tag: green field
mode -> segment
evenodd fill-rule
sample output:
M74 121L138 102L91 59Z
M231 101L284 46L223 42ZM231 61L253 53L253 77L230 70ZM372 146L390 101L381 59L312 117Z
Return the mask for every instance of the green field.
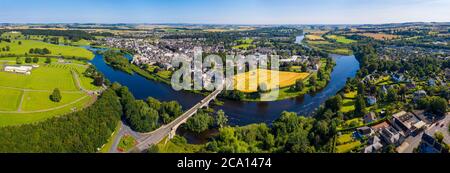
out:
M252 44L255 41L252 39L239 39L241 40L237 40L236 43L239 45L233 46L233 49L243 49L245 50L256 47Z
M327 35L326 38L334 40L339 43L348 44L350 44L356 42L355 40L347 39L347 38L343 36L331 35Z
M108 153L112 147L113 143L114 143L114 139L116 138L119 133L119 131L121 128L122 124L120 123L118 123L114 131L111 135L109 139L108 138L108 142L102 146L99 152L102 153Z
M339 153L347 153L355 149L356 149L362 145L360 141L354 141L356 142L352 142L341 145L336 146L336 152Z
M351 133L347 134L344 134L338 137L336 143L337 141L337 145L340 145L348 143L353 141L353 137Z
M11 126L25 124L33 123L46 120L47 119L67 114L72 112L72 110L80 110L84 108L94 101L95 100L91 97L87 96L79 99L82 99L78 102L72 104L66 105L64 105L64 107L58 109L46 111L44 112L39 112L27 113L23 112L17 113L19 112L9 113L0 113L0 127Z
M40 58L38 65L40 66L31 70L31 75L26 75L0 71L0 100L0 126L17 125L25 123L31 123L60 115L66 114L83 108L92 102L94 98L86 93L81 91L76 84L76 80L71 71L75 71L79 73L78 77L81 82L82 87L88 90L96 90L101 89L91 84L93 79L86 77L82 74L88 67L85 62L73 60L67 61L59 64L55 58L52 64L44 64L45 58ZM49 97L55 88L59 88L63 99L57 103L51 101ZM0 61L7 62L16 58L0 58ZM0 63L0 69L3 69L3 65ZM32 65L30 64L22 64L25 65Z
M28 54L30 49L40 48L41 49L46 48L50 50L51 54L48 55L53 56L76 57L78 57L88 59L93 59L94 55L92 52L80 47L68 46L57 45L34 40L12 40L11 43L5 42L7 41L2 41L0 44L0 48L4 48L8 46L10 47L10 51L2 51L1 50L0 55L7 55L11 54L18 55L23 55ZM21 42L21 44L18 43Z
M16 111L19 105L19 99L21 99L22 93L22 91L15 90L11 89L0 88L0 98L5 101L0 102L0 111Z

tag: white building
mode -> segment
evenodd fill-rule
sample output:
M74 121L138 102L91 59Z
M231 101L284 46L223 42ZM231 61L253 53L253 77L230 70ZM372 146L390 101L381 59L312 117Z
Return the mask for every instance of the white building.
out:
M5 66L4 71L9 72L18 73L22 74L31 75L31 70L34 68L31 66Z

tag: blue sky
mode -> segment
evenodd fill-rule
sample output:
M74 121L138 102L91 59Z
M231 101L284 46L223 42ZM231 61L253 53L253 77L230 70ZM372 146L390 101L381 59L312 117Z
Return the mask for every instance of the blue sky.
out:
M88 22L107 23L189 23L222 24L351 24L374 23L390 23L423 21L450 22L450 0L1 0L0 23L71 23L75 22L84 23Z

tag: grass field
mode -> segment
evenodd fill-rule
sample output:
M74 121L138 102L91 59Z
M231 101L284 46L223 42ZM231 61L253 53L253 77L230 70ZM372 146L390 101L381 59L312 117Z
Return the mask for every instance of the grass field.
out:
M336 146L336 152L339 153L347 153L353 150L358 148L358 147L362 145L360 141L356 141L352 142L341 145Z
M23 113L0 113L0 127L19 125L33 123L46 120L50 118L64 115L72 112L72 110L77 109L75 110L80 110L84 108L94 101L95 100L91 97L87 96L79 99L82 99L78 102L68 105L64 105L65 107L53 110L43 112Z
M10 51L4 51L0 52L0 54L6 55L10 54L19 55L24 55L29 52L30 49L39 48L41 49L46 48L50 50L51 54L48 55L53 56L77 57L88 59L91 59L95 56L92 52L80 47L68 46L64 46L52 44L34 40L14 40L10 43L3 41L0 44L0 48L6 47L8 46L10 47ZM21 42L21 44L18 43Z
M123 136L120 141L118 145L118 146L117 150L122 152L126 152L130 150L135 146L137 142L134 138L135 137L133 137L129 135L125 135L127 136Z
M344 94L344 98L349 99L355 99L357 95L358 92L356 91L352 91Z
M62 97L61 101L59 102L54 102L49 99L51 92L25 92L23 98L22 109L20 110L25 111L32 111L49 109L62 106L73 102L81 98L87 94L81 92L79 93L61 93Z
M20 98L21 100L22 95L22 91L17 90L0 88L0 99L4 101L1 101L0 104L0 111L14 111L18 109Z
M76 85L74 77L71 72L73 70L83 72L88 68L82 61L71 60L71 63L63 64L57 63L55 59L51 65L44 64L45 58L40 58L38 65L40 66L31 70L31 75L26 75L0 71L0 100L0 126L17 125L25 123L31 123L53 117L69 113L83 108L92 102L94 98L81 91ZM79 74L79 78L84 88L88 89L100 89L91 84L92 79ZM61 89L62 101L57 103L51 101L49 97L55 87ZM8 61L16 58L0 58L0 61ZM4 66L0 65L1 70Z
M235 41L239 44L235 46L233 46L233 49L243 49L245 50L256 47L252 44L255 41L252 39L242 39Z
M32 70L32 75L27 75L17 74L6 72L0 72L0 78L2 79L0 82L0 86L5 86L18 88L40 90L52 90L55 88L59 88L60 90L73 91L78 91L75 85L72 75L69 70L62 67L59 67L55 65L50 65L48 66L44 65L40 67Z
M343 36L331 35L327 35L326 37L330 39L332 39L339 43L348 44L350 44L356 42L355 40L347 39L347 38Z
M353 137L351 133L347 134L344 134L338 137L336 143L337 141L337 145L340 145L348 143L353 141Z

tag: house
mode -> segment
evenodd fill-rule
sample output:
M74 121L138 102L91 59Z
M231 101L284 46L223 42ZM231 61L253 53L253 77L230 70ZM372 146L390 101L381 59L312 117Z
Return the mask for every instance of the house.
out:
M419 147L419 151L422 153L440 153L445 152L443 149L442 145L437 141L430 135L428 133L424 133L422 136L422 139Z
M5 66L4 69L5 72L10 72L23 74L27 75L31 75L31 70L34 68L31 66Z
M370 138L369 138L368 142L368 146L364 149L364 153L376 153L380 151L383 147L383 145L381 143L381 139L377 136L376 135L374 136Z
M369 127L366 126L364 127L357 128L357 132L362 136L369 136L373 134L375 132Z
M416 87L417 86L413 83L408 83L407 85L406 83L406 88L409 89L415 89Z
M406 81L405 77L402 75L396 74L392 74L394 75L391 75L392 80L397 83L404 82Z
M376 119L376 114L373 112L369 112L371 113L366 114L363 119L364 119L364 123L367 124L372 122L376 120L377 118Z
M433 79L429 79L428 81L428 85L431 86L435 86L436 85L436 81Z
M426 91L422 90L420 90L415 92L414 93L414 101L416 101L422 98L427 96L427 95Z
M380 133L383 140L388 144L392 144L397 145L401 144L404 140L404 135L401 134L401 132L397 131L394 127L390 126L387 127L380 130L382 131Z
M391 124L398 130L403 132L406 136L407 135L411 134L419 130L424 129L422 128L426 126L426 123L418 118L412 113L403 111L400 112L393 115L393 119L391 120Z
M377 102L377 101L376 97L372 96L368 96L366 99L366 103L367 102L369 106L372 106L376 104Z

